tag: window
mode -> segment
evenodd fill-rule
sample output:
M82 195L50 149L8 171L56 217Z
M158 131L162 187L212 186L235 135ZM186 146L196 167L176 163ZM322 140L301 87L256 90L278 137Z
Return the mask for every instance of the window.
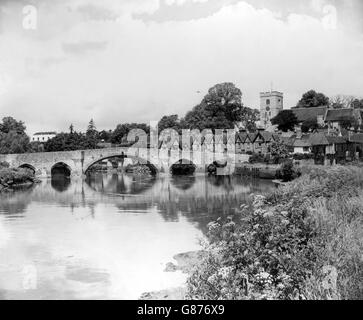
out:
M267 105L270 105L270 99L267 99L266 102Z
M303 147L303 151L305 152L309 152L309 147Z

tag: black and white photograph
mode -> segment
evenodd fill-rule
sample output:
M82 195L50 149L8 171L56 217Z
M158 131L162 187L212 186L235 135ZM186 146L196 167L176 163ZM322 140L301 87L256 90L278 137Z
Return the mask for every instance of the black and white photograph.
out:
M0 300L92 300L135 301L134 316L173 317L224 316L229 300L363 300L363 0L0 0ZM168 302L183 301L180 308L167 307Z

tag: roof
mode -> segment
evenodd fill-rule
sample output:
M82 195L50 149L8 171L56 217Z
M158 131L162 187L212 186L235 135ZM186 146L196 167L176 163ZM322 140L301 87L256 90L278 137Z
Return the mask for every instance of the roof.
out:
M348 109L328 109L325 121L337 122L338 121L354 120L355 118L355 113L354 109L350 109L346 108Z
M33 134L34 136L43 135L55 135L58 133L54 132L38 132Z
M322 107L300 108L293 108L291 109L298 120L299 123L304 122L308 120L316 120L318 116L325 116L327 109L328 108L324 106Z
M305 135L300 138L296 138L294 142L293 141L293 146L296 147L311 147L312 143L311 145L310 139L310 135Z
M363 133L358 133L360 134L352 134L349 139L350 142L360 143L363 144Z
M321 145L343 144L347 143L347 139L343 137L339 136L325 135L327 134L320 133L316 133L311 135L310 136L310 141L312 146Z

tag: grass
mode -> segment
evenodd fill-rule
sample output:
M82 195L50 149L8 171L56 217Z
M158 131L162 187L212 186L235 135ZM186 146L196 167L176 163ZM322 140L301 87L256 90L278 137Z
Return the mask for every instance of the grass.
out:
M266 196L255 196L252 206L242 205L239 219L216 220L209 225L208 242L205 249L209 253L192 272L188 280L188 297L192 299L292 299L363 299L363 169L359 167L314 167L302 168L302 176Z

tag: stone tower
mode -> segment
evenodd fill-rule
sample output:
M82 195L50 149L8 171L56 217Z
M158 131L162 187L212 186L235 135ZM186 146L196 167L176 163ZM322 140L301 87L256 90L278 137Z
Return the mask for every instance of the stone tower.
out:
M283 110L283 93L276 91L272 91L268 92L261 92L260 95L260 123L262 127L266 129L272 125L271 123L271 119L275 117L279 112Z

